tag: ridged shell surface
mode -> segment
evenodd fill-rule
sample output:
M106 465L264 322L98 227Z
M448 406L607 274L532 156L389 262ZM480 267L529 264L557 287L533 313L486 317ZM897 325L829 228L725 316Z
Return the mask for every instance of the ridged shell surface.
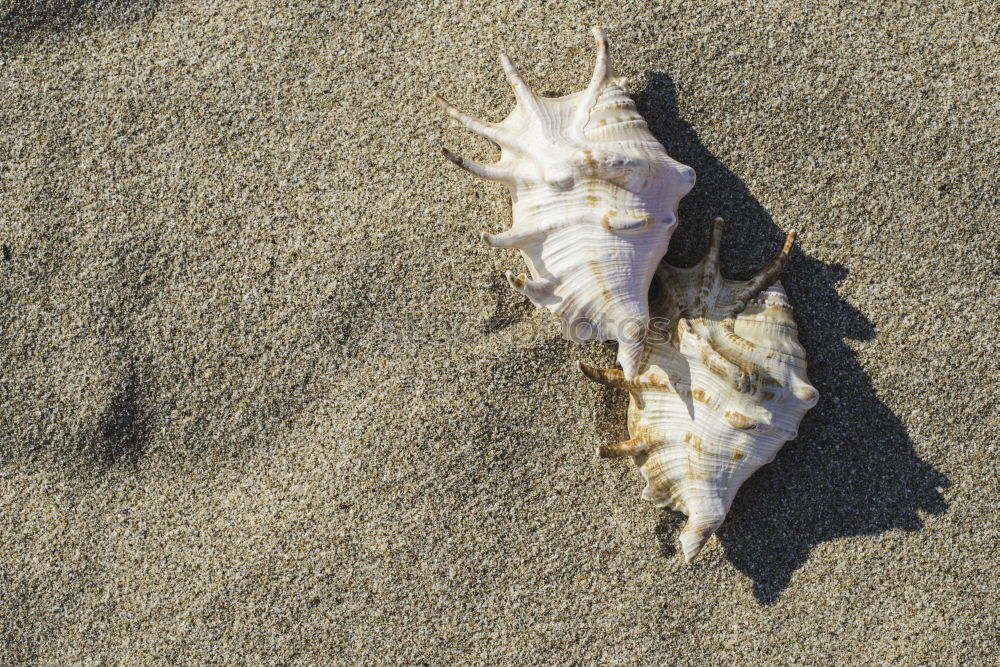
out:
M753 472L772 460L785 442L795 437L802 417L818 401L818 393L806 377L806 359L784 290L776 280L794 241L794 233L790 234L781 253L751 281L724 280L717 269L722 223L717 219L707 255L696 267L682 269L663 264L656 276L662 292L652 307L653 318L638 376L630 380L617 371L580 366L586 375L595 381L630 391L628 422L630 440L598 449L604 457L632 456L646 484L641 496L647 501L685 513L689 519L680 536L685 560L692 560L723 521L740 486Z
M490 166L473 162L443 150L448 159L479 177L504 183L511 193L513 225L507 232L482 236L491 246L519 248L528 268L528 275L506 274L512 288L538 306L547 308L563 320L564 334L570 341L615 340L619 343L618 360L627 379L637 374L649 320L647 297L650 284L676 225L678 201L694 186L694 170L672 159L650 131L612 68L605 31L594 28L599 56L588 89L556 99L537 96L528 88L507 55L500 56L517 101L514 110L501 123L490 123L469 116L439 98L435 98L451 117L500 146L501 159Z

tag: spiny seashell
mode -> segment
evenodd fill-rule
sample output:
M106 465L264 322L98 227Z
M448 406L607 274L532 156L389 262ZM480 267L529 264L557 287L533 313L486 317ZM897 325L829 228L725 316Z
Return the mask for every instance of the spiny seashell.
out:
M722 219L716 219L707 254L697 266L681 269L664 264L656 274L662 293L652 307L653 317L638 376L631 380L615 369L600 370L581 364L581 370L594 381L626 390L631 394L628 415L630 440L599 448L601 457L632 456L646 482L642 499L685 513L689 518L680 538L685 559L690 563L722 523L741 484L759 468L772 460L785 442L794 438L803 415L818 401L818 393L806 378L806 362L787 298L777 279L794 242L795 232L789 234L781 252L749 282L722 279L718 269Z
M467 128L493 141L502 149L499 163L486 165L467 160L443 149L445 157L476 176L506 184L510 191L513 213L512 229L496 235L482 235L491 246L519 248L531 275L506 273L510 286L540 307L546 307L564 320L564 336L574 341L614 339L619 342L618 360L629 379L636 374L649 318L647 293L658 263L665 253L676 222L678 201L694 186L694 170L671 159L650 131L612 68L605 31L593 28L598 50L596 65L588 88L557 99L535 96L508 57L501 53L500 60L515 93L516 107L500 124L473 118L436 96L444 110Z

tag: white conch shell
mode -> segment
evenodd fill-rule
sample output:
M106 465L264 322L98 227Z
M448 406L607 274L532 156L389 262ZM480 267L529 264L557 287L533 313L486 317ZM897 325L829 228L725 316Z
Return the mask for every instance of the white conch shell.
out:
M689 518L680 538L685 559L690 562L722 523L741 484L760 467L771 461L785 442L794 438L803 415L818 401L818 393L806 378L806 362L787 298L777 279L796 236L790 233L780 254L749 282L722 279L717 267L723 220L717 218L706 257L696 267L680 269L664 264L656 274L663 293L653 307L653 320L643 356L640 375L630 381L619 371L597 369L581 364L581 370L594 381L627 390L630 394L628 421L630 440L598 449L603 457L632 456L646 482L642 499L685 513Z
M501 123L490 123L469 116L438 97L434 98L452 118L501 147L500 162L486 165L466 160L443 148L446 158L477 176L507 184L512 199L513 223L510 231L482 237L492 246L519 248L531 275L506 273L511 288L564 319L564 336L576 342L613 339L619 342L618 360L629 379L636 374L649 318L647 300L648 288L676 225L678 201L694 186L694 170L671 159L650 131L612 69L605 31L593 28L599 52L590 85L583 91L557 98L537 97L527 86L509 58L501 53L500 60L513 88L517 104Z

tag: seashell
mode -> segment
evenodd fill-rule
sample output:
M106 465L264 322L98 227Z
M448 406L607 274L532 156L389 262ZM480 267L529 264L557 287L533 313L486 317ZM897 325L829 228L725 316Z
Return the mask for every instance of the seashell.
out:
M593 28L598 50L593 77L585 90L557 98L535 96L506 54L499 57L516 97L516 107L502 122L492 123L469 116L435 95L435 100L455 120L501 147L500 160L494 164L479 164L442 149L447 159L478 177L506 184L510 191L513 223L509 231L482 236L491 246L519 249L530 275L506 273L510 286L537 306L547 308L563 320L564 335L572 341L615 340L619 343L618 359L627 378L635 376L649 319L647 300L649 286L676 225L678 201L694 186L694 170L672 159L650 131L613 70L604 29Z
M716 219L706 257L692 268L677 268L665 264L656 272L662 295L651 306L653 317L638 376L631 380L616 370L579 365L586 376L597 382L629 391L628 426L631 440L598 448L600 457L632 456L646 483L642 499L687 514L688 521L680 536L684 557L690 563L723 521L740 486L755 471L772 460L785 442L795 437L802 417L818 401L818 392L807 380L805 353L797 339L797 330L784 290L776 280L794 243L795 233L790 233L780 253L749 282L723 279L718 269L722 219Z

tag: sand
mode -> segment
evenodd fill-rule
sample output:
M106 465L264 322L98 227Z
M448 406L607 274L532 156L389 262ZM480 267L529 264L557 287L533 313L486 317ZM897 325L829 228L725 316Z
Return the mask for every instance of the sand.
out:
M511 3L330 3L194 0L5 2L0 5L0 579L0 661L6 664L631 663L676 664L984 664L997 653L998 341L998 39L994 3L840 3L802 8L796 3ZM594 447L624 437L625 395L585 381L574 363L612 364L613 345L567 343L550 313L536 310L506 287L502 271L523 266L515 252L487 248L478 235L509 225L509 202L502 188L472 179L439 156L441 144L472 159L493 160L496 149L447 120L427 98L436 91L470 112L499 121L514 103L495 54L505 48L537 91L562 95L584 86L592 66L591 24L607 26L614 58L651 127L673 156L698 170L698 186L683 202L670 260L695 262L715 214L729 220L722 264L730 276L746 276L773 254L787 229L799 229L800 247L784 275L821 400L777 458L744 485L724 526L693 565L684 565L676 539L684 518L643 504L632 463L596 459Z

